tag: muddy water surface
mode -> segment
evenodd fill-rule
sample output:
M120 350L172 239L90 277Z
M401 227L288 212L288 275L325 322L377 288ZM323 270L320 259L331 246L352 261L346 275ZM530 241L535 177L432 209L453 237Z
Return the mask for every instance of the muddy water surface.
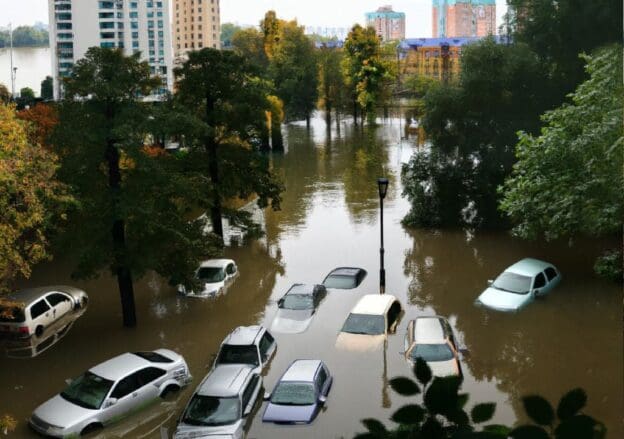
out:
M461 231L409 231L399 223L409 206L401 196L400 167L416 147L416 139L399 140L399 121L390 121L371 134L343 125L340 133L332 132L329 141L322 121L316 120L309 134L303 126L294 125L287 128L288 151L273 160L287 187L281 212L265 212L266 238L224 251L226 256L236 260L241 273L226 294L213 301L181 298L168 283L155 276L147 276L135 285L139 325L135 330L122 329L117 284L108 276L83 283L70 280L70 268L58 260L40 267L26 285L70 283L84 288L91 297L89 308L58 341L33 359L0 359L0 413L11 413L20 423L14 437L34 437L25 424L33 409L63 388L65 379L76 376L88 368L122 352L167 347L185 356L195 380L189 387L106 430L96 437L158 438L172 432L176 421L194 388L205 375L222 339L236 326L255 324L270 326L277 309L276 301L295 282L320 283L328 271L337 266L352 265L365 268L369 274L357 290L330 290L304 334L274 334L279 346L263 382L270 391L287 366L296 358L323 358L335 378L326 406L311 426L284 427L261 423L264 403L256 409L249 428L248 438L347 438L362 430L359 420L370 416L385 420L407 400L390 391L387 380L398 375L410 375L410 369L399 354L408 320L424 313L448 316L460 340L469 352L463 361L464 385L472 403L491 401L498 403L494 422L512 423L523 416L519 397L537 392L553 401L572 387L582 386L590 396L587 412L607 424L610 439L624 437L622 424L623 402L621 291L617 286L595 279L591 272L592 258L604 243L585 243L572 249L563 244L529 243L514 240L505 233L482 233L475 235ZM335 349L336 336L349 310L363 294L378 292L379 211L376 178L384 173L392 182L384 204L387 293L396 295L407 308L396 333L374 352L358 353ZM529 255L553 262L564 274L563 282L550 296L513 315L494 313L473 306L473 301L495 275L515 261Z

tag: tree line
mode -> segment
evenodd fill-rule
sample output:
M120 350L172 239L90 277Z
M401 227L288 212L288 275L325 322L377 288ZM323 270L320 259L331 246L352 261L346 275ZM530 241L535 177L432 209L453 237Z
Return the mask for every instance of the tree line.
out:
M620 44L622 3L613 0L553 2L546 0L512 0L507 21L512 35L511 44L501 45L490 39L465 47L462 53L460 79L455 83L430 85L424 94L422 123L431 143L431 149L417 153L403 169L404 193L411 202L411 209L404 221L405 225L422 227L512 228L513 234L528 239L565 239L571 242L582 236L614 238L621 236L624 209L622 123L622 48ZM616 244L596 261L596 272L614 279L622 279L622 246Z
M14 47L47 47L49 44L49 33L47 30L29 26L19 26L12 30L13 44ZM11 37L8 29L0 30L0 48L9 47Z

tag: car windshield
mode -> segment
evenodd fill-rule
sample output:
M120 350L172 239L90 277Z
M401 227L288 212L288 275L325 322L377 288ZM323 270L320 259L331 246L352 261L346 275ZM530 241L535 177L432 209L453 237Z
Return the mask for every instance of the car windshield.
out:
M529 292L531 281L530 277L517 274L509 272L503 272L494 282L492 285L495 288L504 291L519 294L526 294Z
M454 356L452 351L447 344L419 344L411 351L411 357L414 361L415 359L420 358L428 362L445 361L451 360Z
M235 345L227 345L227 344L222 347L217 360L217 364L247 364L255 366L259 366L258 353L255 345L246 345L241 346Z
M87 372L73 381L61 394L64 399L81 407L89 409L99 409L104 399L107 395L114 382L103 378L90 372Z
M293 294L288 294L280 301L279 308L286 309L296 310L300 310L313 309L314 307L313 299L311 295Z
M335 275L329 275L322 284L327 288L344 289L351 289L356 287L356 281L355 277L351 276Z
M385 321L384 316L380 315L357 314L351 313L343 325L342 332L357 334L379 335L385 333Z
M20 306L14 305L6 305L4 306L0 306L0 322L9 323L21 323L25 321L24 308Z
M223 281L225 278L225 273L222 267L200 267L197 274L198 279L208 283L219 282Z
M274 390L270 400L272 404L287 405L310 405L316 402L314 387L312 383L292 382L280 382Z
M235 423L240 417L240 406L239 399L235 397L225 398L221 398L210 396L199 395L195 394L191 400L183 416L183 422L190 425L211 426L225 425Z

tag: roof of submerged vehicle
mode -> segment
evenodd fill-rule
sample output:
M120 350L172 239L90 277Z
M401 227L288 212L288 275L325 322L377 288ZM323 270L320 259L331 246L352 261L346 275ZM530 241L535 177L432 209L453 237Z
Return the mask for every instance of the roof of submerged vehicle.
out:
M322 363L321 360L300 359L294 361L288 368L280 380L281 381L297 381L310 382L314 380L316 372Z
M199 386L196 393L201 395L208 396L226 397L238 395L253 370L250 366L237 364L224 364L214 368L202 382Z
M96 375L109 380L116 381L141 368L151 366L155 364L139 356L132 353L124 353L97 365L90 369L89 371Z
M224 267L229 263L234 263L234 261L230 259L211 259L209 260L205 260L201 262L200 267Z
M331 276L348 276L352 277L356 276L361 272L367 273L365 272L367 271L361 268L353 267L338 267L331 271L328 275L328 277Z
M316 287L320 287L325 288L321 285L309 284L304 284L296 283L291 286L285 295L313 295L314 291Z
M362 297L351 311L351 313L358 314L380 315L384 314L389 307L397 300L395 296L384 294L385 295L377 294L370 294Z
M415 342L425 344L439 344L445 342L444 330L442 325L443 318L438 316L423 316L415 319L414 331L415 333Z
M255 344L257 338L258 338L265 328L259 325L254 325L250 326L240 326L236 328L224 339L223 344L234 345L250 345Z
M53 286L46 286L23 289L9 294L6 297L7 300L22 303L26 306L42 297L44 295L51 292L63 292L69 294L81 293L83 291L75 287L60 285L55 285Z
M508 267L505 271L527 276L534 276L548 267L552 266L552 264L537 259L531 258L525 258Z

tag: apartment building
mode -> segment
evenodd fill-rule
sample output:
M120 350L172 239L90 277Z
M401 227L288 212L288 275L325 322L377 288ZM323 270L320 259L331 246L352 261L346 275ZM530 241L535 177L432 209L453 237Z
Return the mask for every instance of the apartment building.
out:
M382 41L401 40L405 38L405 14L401 12L394 12L391 5L379 7L376 12L370 12L365 14L366 18L366 25L369 27L373 27Z
M432 26L434 38L478 37L482 37L496 34L496 5L495 0L432 0Z
M140 52L141 58L149 63L152 73L163 78L163 85L151 98L156 98L173 89L173 67L172 46L170 30L169 1L135 0L48 0L49 5L50 41L55 100L62 95L62 78L69 75L74 64L83 57L90 47L120 48L128 55Z
M184 58L186 52L194 50L199 50L203 48L213 48L220 49L220 9L219 0L173 0L173 19L172 23L173 45L174 55L176 59Z

